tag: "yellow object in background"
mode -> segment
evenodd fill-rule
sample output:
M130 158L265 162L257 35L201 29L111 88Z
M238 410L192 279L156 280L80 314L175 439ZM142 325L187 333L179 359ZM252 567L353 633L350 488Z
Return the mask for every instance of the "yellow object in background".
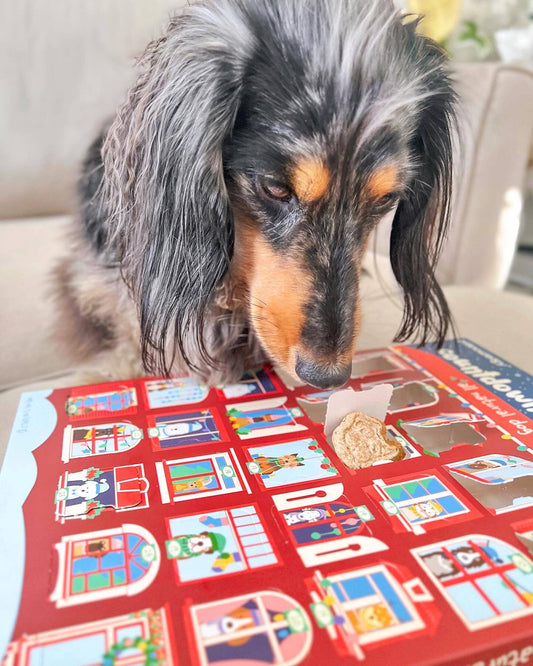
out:
M424 16L418 27L419 32L432 39L440 43L444 42L451 33L459 20L461 12L462 0L407 0L407 10L411 13Z

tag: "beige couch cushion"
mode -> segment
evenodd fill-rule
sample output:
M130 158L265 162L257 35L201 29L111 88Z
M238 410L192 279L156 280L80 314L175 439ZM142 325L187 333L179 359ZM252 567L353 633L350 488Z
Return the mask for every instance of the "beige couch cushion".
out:
M533 72L531 68L493 63L459 64L456 69L457 88L460 96L461 146L462 165L458 164L451 229L438 266L438 277L442 284L461 284L503 289L508 278L518 237L523 191L533 131ZM388 252L390 228L383 224L377 231L377 250L385 256Z
M51 295L51 270L57 258L66 252L67 245L65 232L68 218L56 217L6 221L0 222L0 307L2 326L0 353L0 390L22 383L37 381L40 376L61 373L67 368L68 362L52 342L50 336L55 310Z
M468 338L529 373L533 375L533 354L531 353L533 324L533 298L527 295L475 287L457 286L444 287L444 291L457 325L458 336ZM362 304L362 327L358 342L359 350L389 344L398 328L402 316L401 300L398 296L374 298Z

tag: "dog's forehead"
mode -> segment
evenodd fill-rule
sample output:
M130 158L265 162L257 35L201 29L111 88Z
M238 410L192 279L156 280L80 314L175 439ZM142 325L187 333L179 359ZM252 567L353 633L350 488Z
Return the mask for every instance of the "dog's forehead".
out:
M246 91L235 128L228 143L234 146L247 167L254 164L259 172L286 175L297 184L312 181L312 190L320 190L331 177L343 170L347 170L343 179L349 179L349 172L364 170L366 172L393 162L398 165L405 162L408 155L408 145L413 133L416 118L386 117L382 122L374 120L374 126L369 128L368 123L358 121L357 115L362 110L349 105L340 113L332 114L326 101L314 104L306 99L303 90L299 101L295 101L287 95L285 103L279 99L280 92L272 89L272 98L267 100L265 95L258 94L254 86L249 86ZM372 116L372 109L365 109L366 115Z
M404 26L388 0L286 0L255 3L246 4L247 20L254 38L243 73L240 108L230 142L232 168L276 176L289 183L301 201L315 202L327 191L341 191L333 183L342 183L342 191L347 197L354 196L364 187L375 198L389 193L410 172L410 142L415 134L426 91L418 56L413 55L413 29Z

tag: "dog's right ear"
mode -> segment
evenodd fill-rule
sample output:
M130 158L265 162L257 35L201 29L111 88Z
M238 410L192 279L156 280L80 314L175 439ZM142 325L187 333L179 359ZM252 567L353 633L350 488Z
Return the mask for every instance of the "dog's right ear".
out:
M173 20L165 36L151 44L139 62L144 70L110 128L103 149L105 175L101 198L108 217L110 245L120 259L123 275L139 308L143 362L147 370L167 375L177 352L194 371L199 358L208 365L213 363L204 340L204 323L214 290L227 271L233 250L233 223L223 176L222 147L224 139L231 132L239 104L244 69L252 46L252 38L244 20L233 4L218 0L208 6L200 4L185 8L183 14Z

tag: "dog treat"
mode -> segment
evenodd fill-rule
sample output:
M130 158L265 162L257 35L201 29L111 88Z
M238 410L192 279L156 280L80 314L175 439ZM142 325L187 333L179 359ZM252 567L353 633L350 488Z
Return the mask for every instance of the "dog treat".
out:
M332 433L332 443L337 454L344 464L353 469L359 469L369 467L376 462L385 461L397 461L405 457L405 451L399 442L388 438L385 424L377 418L358 412L352 412L347 415Z

